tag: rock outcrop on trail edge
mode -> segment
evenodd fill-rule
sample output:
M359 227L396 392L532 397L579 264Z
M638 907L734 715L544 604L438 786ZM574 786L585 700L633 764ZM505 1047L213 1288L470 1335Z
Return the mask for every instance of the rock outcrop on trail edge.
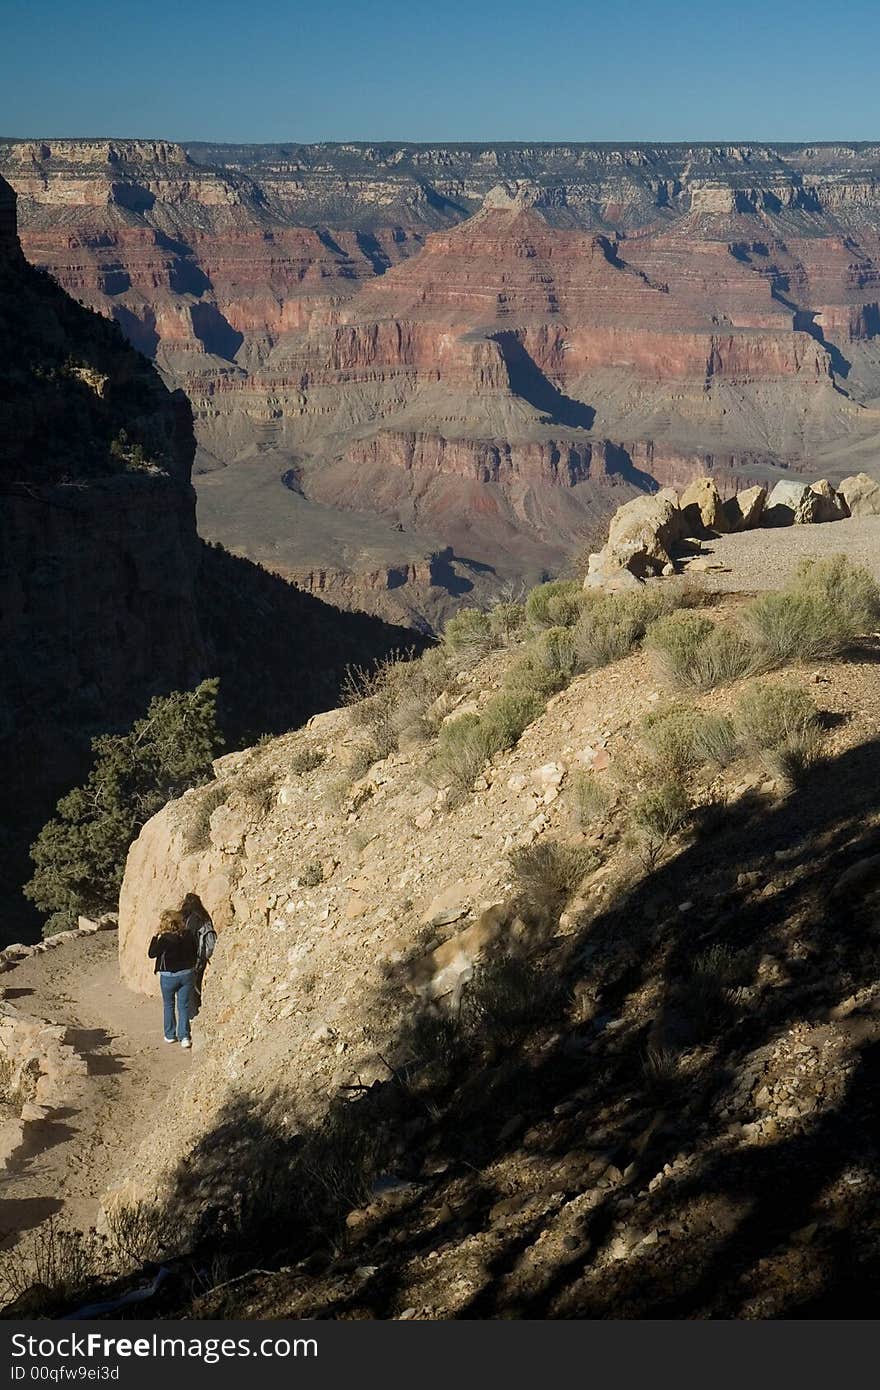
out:
M713 479L706 477L693 481L679 497L673 489L664 489L654 495L638 498L621 506L612 518L605 547L589 556L585 587L603 587L613 591L657 575L668 576L685 567L692 573L716 567L711 558L701 554L701 542L724 534L766 527L816 524L844 520L851 514L846 498L824 479L812 484L790 481L779 482L768 498L764 487L750 487L723 501ZM848 480L854 499L868 515L874 499L869 480Z

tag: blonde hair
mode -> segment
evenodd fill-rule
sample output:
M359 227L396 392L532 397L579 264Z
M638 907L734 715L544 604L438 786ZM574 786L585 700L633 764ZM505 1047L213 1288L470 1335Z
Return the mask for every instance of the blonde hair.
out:
M180 912L172 909L165 909L160 915L158 929L158 933L160 935L179 931L183 925L182 917Z

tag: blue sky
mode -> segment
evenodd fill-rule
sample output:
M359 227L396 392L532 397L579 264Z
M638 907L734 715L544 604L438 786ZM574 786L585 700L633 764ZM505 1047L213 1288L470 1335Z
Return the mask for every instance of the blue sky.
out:
M239 141L394 140L880 140L880 87L876 73L880 41L880 5L876 0L854 0L840 11L830 0L745 0L724 5L679 0L525 4L517 0L385 0L312 4L249 0L0 0L0 33L4 74L0 89L0 136L114 135Z

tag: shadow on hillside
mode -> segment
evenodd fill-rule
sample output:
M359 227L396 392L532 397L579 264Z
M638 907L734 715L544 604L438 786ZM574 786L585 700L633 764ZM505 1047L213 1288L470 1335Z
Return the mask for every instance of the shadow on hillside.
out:
M169 1305L200 1316L392 1317L433 1297L442 1316L449 1286L463 1279L471 1291L454 1306L463 1318L656 1318L865 1316L876 1307L880 1270L878 1081L880 1077L880 1011L851 997L876 986L880 961L878 873L845 898L830 891L846 868L880 852L880 741L871 741L821 765L788 799L747 801L724 821L704 815L687 846L566 936L547 943L530 958L536 981L551 974L564 1005L499 1029L490 1016L479 1047L452 1057L440 1071L415 1063L406 1019L397 1045L382 1051L391 1063L388 1080L334 1101L324 1124L298 1124L289 1096L235 1099L178 1173L163 1227L193 1229L188 1268L202 1269L221 1255L237 1283L192 1301L193 1282L180 1281ZM719 952L739 962L738 988L723 988L696 968ZM779 1082L789 1096L770 1126L743 1131L766 1114L754 1096ZM401 997L389 981L379 1004L401 1015Z
M367 614L344 612L303 591L251 561L231 554L220 546L203 541L198 589L200 624L210 648L211 672L220 676L221 721L229 746L244 746L265 734L277 734L298 726L315 713L338 705L347 670L352 666L368 667L396 652L423 650L429 640L410 629L397 626Z

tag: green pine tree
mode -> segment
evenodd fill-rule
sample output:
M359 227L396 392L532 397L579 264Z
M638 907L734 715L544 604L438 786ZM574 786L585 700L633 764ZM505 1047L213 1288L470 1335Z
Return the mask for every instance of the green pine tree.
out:
M60 799L55 817L44 826L30 852L36 871L23 891L46 916L44 935L71 928L79 915L97 916L116 907L128 849L146 821L168 801L182 794L187 788L210 780L212 759L223 745L215 717L219 681L211 678L194 689L152 699L145 716L122 735L103 735L93 740L94 764L86 782Z

